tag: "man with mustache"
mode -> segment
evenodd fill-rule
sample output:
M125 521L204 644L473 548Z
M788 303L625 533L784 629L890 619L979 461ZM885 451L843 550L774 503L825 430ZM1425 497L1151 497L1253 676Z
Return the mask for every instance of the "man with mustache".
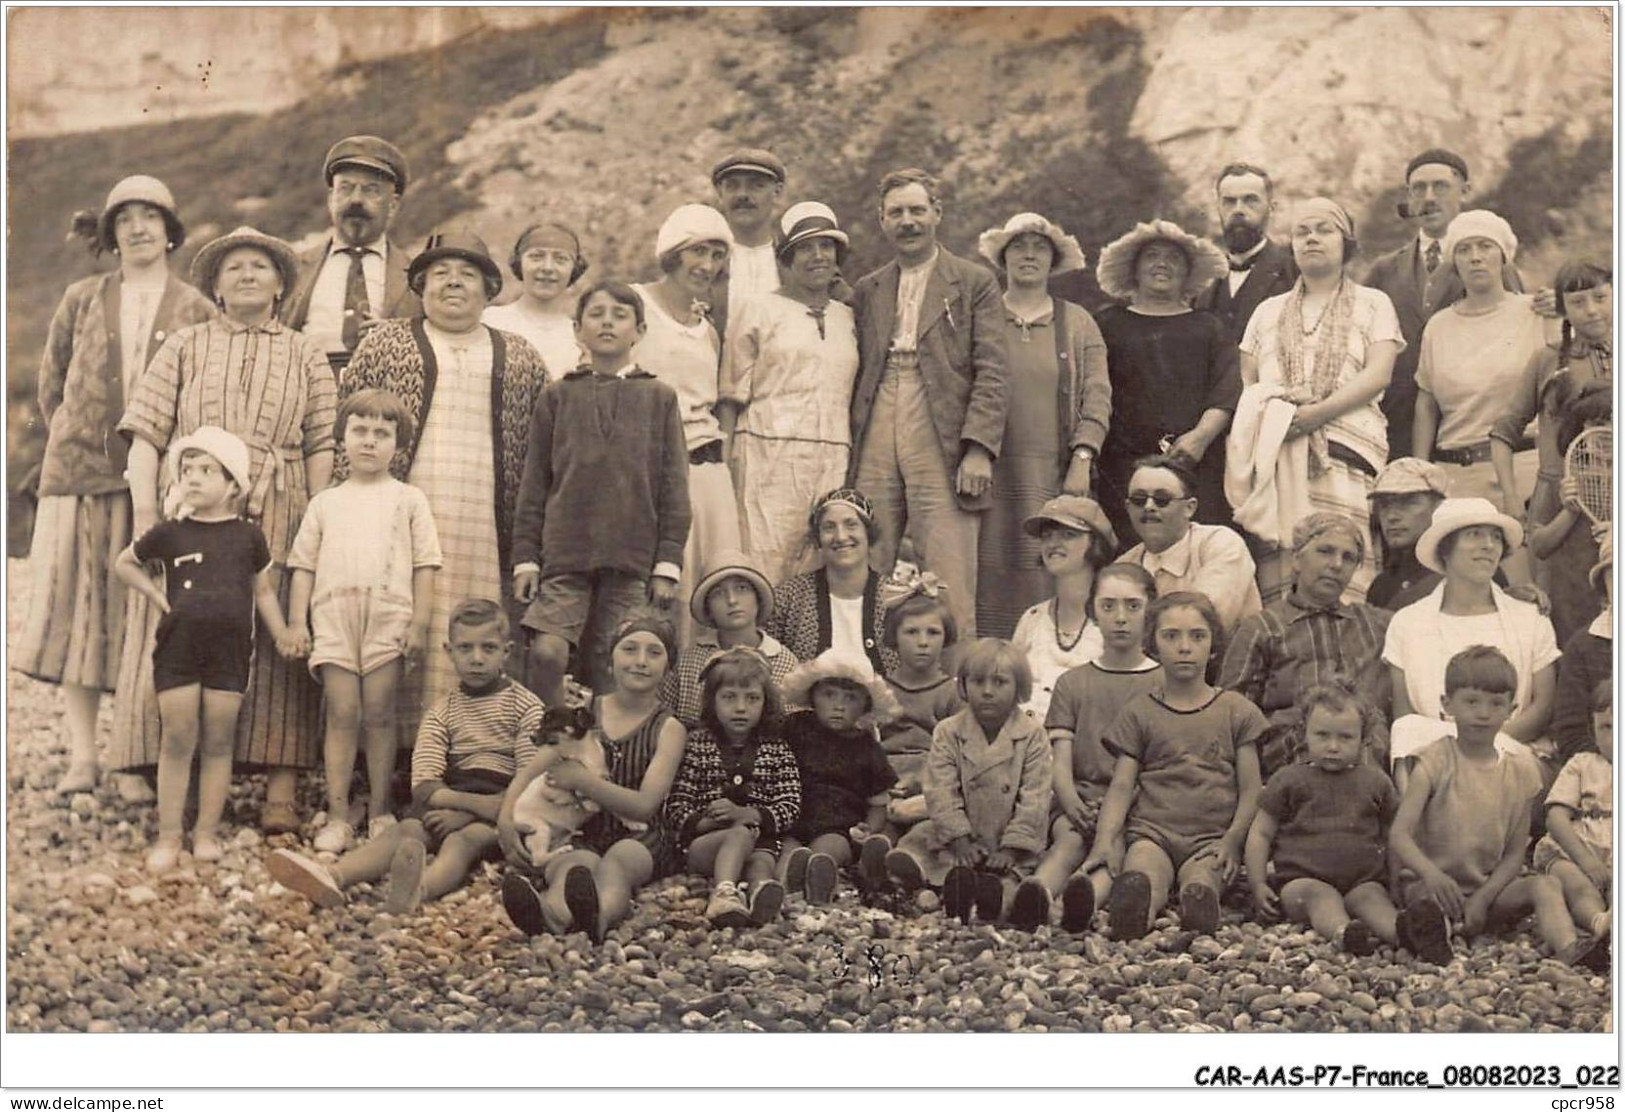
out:
M711 178L716 197L716 208L724 214L734 238L726 266L713 282L709 316L720 337L725 334L727 320L743 298L777 290L780 284L774 242L775 221L785 188L786 172L783 162L768 150L743 148L730 153L713 167Z
M1467 164L1460 154L1434 147L1411 158L1406 171L1406 200L1399 206L1401 217L1418 220L1418 234L1403 246L1374 260L1362 283L1387 293L1398 315L1405 346L1396 359L1392 377L1380 404L1386 419L1390 460L1411 455L1413 418L1417 392L1415 374L1421 349L1420 339L1426 322L1438 310L1460 299L1464 292L1455 270L1442 255L1442 239L1452 219L1461 212L1471 191ZM1508 262L1504 276L1508 290L1521 293L1523 287L1515 269Z
M1239 342L1253 313L1264 300L1291 291L1298 273L1290 248L1273 243L1267 236L1268 223L1274 207L1272 182L1266 170L1243 161L1226 164L1216 179L1215 190L1222 227L1222 241L1230 267L1228 277L1219 279L1198 294L1193 306L1213 312L1225 321L1231 341Z
M284 322L315 340L327 355L335 375L341 375L366 329L379 321L394 317L409 317L421 312L419 298L407 287L408 253L387 240L387 232L398 211L407 181L407 162L397 147L375 136L360 135L344 138L330 148L323 164L332 233L324 242L300 256L300 275L283 312Z
M880 184L880 225L898 257L857 281L852 298L858 334L859 370L851 405L853 447L847 482L869 496L880 535L871 547L872 565L888 575L905 529L911 535L924 564L942 580L962 641L974 638L977 556L982 511L992 503L992 466L1003 439L1008 403L1004 333L1005 308L996 279L989 271L942 248L935 237L942 215L938 181L923 170L910 168L887 172Z

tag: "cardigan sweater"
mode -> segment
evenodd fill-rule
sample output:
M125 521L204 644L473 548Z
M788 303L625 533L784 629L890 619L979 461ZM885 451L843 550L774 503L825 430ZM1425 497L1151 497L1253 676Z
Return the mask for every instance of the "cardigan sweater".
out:
M832 645L831 606L828 579L823 568L794 576L775 587L775 609L763 628L803 661L810 661ZM862 612L864 651L878 674L887 675L901 665L895 650L883 645L884 611L878 592L880 576L870 569L864 591Z
M69 286L50 323L38 384L38 406L48 429L38 488L39 497L103 494L127 489L128 440L114 431L126 408L119 327L122 275L117 271L85 278ZM170 333L210 319L216 311L202 293L172 274L167 280L153 317L145 351L149 363Z
M523 338L490 328L493 356L491 396L493 461L498 555L505 591L511 576L511 552L515 505L525 466L531 414L537 397L547 382L547 373L539 354ZM380 388L394 393L407 405L417 436L399 445L389 471L399 480L407 482L425 419L432 406L438 374L437 362L425 329L425 319L420 316L405 320L389 320L371 329L362 340L341 379L340 400L365 388ZM348 462L339 443L333 481L341 481L348 476Z
M605 377L582 368L543 389L531 415L528 451L516 509L512 548L514 564L537 564L544 576L587 573L607 568L645 579L659 562L681 566L692 517L688 486L688 462L678 397L672 388L635 366L623 377Z

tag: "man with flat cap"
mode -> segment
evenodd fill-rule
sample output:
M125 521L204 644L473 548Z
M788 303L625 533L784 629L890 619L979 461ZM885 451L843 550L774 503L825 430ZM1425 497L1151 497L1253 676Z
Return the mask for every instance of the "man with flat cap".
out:
M287 324L315 340L326 354L336 375L342 373L366 329L381 319L416 315L421 308L406 279L410 258L406 251L388 240L387 232L398 211L407 181L406 159L393 144L371 135L345 137L329 149L323 165L332 233L322 244L300 256L300 276L283 316Z
M1413 157L1406 167L1406 199L1398 206L1401 217L1418 220L1417 234L1401 247L1376 259L1362 282L1387 294L1395 307L1405 345L1396 360L1391 378L1380 404L1386 418L1390 460L1411 455L1413 417L1417 394L1415 378L1424 327L1434 313L1460 299L1464 291L1456 271L1442 255L1442 240L1450 223L1462 210L1471 190L1467 164L1459 154L1442 148L1431 148ZM1507 288L1520 293L1524 287L1510 261L1504 275Z
M725 333L727 320L743 298L773 291L780 287L774 243L775 221L784 192L786 172L783 162L768 150L747 148L733 151L714 165L711 176L718 210L722 212L734 237L727 265L713 282L710 317L720 337Z

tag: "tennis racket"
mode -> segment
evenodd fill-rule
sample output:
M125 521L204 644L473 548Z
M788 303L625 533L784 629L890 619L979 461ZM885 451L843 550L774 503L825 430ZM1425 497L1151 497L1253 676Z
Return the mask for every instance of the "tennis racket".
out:
M1577 489L1577 500L1593 525L1612 521L1613 467L1611 426L1593 426L1580 432L1571 443L1565 454L1565 471Z

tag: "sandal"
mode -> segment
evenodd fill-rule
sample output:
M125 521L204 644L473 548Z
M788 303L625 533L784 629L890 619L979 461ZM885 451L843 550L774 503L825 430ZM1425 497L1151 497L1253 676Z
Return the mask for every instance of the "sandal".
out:
M290 802L268 802L262 808L260 826L263 833L271 835L297 832L301 824L296 807Z

